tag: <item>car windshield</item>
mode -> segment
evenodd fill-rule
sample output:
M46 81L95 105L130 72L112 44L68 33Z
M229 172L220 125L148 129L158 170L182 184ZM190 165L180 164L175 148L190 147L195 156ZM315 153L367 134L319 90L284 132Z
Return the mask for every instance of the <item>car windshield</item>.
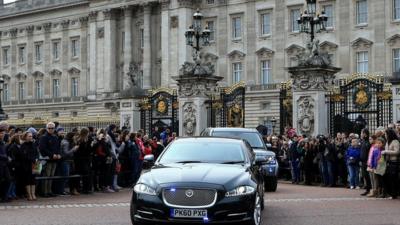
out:
M181 142L177 141L172 143L160 158L159 163L163 164L174 163L240 163L244 163L246 159L244 150L242 149L242 145L239 143L230 143L211 141L203 142Z
M237 138L243 139L247 141L253 149L254 148L264 148L264 144L261 139L258 133L252 132L246 132L228 131L215 131L212 136L222 137Z

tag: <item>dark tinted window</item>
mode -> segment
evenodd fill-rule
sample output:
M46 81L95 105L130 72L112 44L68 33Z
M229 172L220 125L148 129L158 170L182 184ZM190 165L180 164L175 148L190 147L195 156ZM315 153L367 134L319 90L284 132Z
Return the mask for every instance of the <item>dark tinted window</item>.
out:
M239 138L248 141L252 148L264 148L264 144L260 137L258 133L252 132L247 132L221 131L214 131L212 135L213 136L222 137Z
M163 164L174 163L184 161L198 161L208 163L219 163L235 161L246 161L246 156L242 144L237 142L235 143L228 143L212 141L208 142L192 142L192 143L176 141L172 143L160 158L159 163Z

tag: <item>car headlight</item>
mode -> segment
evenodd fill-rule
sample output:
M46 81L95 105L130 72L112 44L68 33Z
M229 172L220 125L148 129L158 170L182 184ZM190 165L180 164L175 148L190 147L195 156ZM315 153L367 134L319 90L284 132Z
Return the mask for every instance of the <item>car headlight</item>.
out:
M248 195L254 193L255 189L253 187L249 186L240 186L228 192L226 192L225 196L228 197L240 196L244 195Z
M276 164L276 160L275 156L267 156L266 160L267 158L267 164Z
M136 184L134 187L134 191L139 194L156 195L156 193L154 189L144 184Z

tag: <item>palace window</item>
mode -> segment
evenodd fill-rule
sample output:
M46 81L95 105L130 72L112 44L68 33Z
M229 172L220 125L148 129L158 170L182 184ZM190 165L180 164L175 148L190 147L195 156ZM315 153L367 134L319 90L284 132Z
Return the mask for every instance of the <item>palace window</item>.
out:
M10 100L10 94L9 85L6 83L4 83L3 86L3 94L2 98L3 96L3 101L6 102Z
M394 9L393 14L394 20L400 20L400 0L393 0L393 11Z
M271 14L269 13L264 13L262 14L261 15L261 35L263 36L272 34L271 33L271 26L270 28L271 20Z
M4 66L9 65L10 61L9 51L9 47L5 47L4 49L3 47L3 53L2 51L3 57L3 64Z
M206 0L207 4L214 4L214 0Z
M38 80L35 82L36 92L36 99L42 99L43 97L43 82L42 80Z
M37 63L41 62L42 60L42 43L35 43L35 59Z
M75 58L75 57L79 57L79 39L72 39L71 42L71 56Z
M214 21L207 21L206 24L207 28L210 30L210 34L209 41L215 41L215 30Z
M292 32L298 32L300 31L300 27L297 20L300 16L300 9L292 9L290 13L291 29Z
M60 97L60 80L58 79L53 79L53 88L52 86L53 93L53 97L56 98Z
M400 48L396 49L394 49L393 52L393 72L395 72L400 73Z
M333 5L325 5L323 8L323 9L325 13L328 18L327 24L327 28L333 28L334 26L334 18Z
M242 37L242 30L241 17L236 17L232 18L232 38L235 40L241 39Z
M260 64L261 66L261 84L268 84L270 80L271 66L271 61L269 60L262 60Z
M237 83L241 81L242 75L242 63L238 62L239 63L233 63L232 66L232 77L233 83Z
M18 54L19 62L20 64L24 64L26 60L25 59L26 55L25 57L26 53L26 47L24 46L20 46L19 49Z
M356 56L357 60L357 72L360 73L367 73L368 71L368 55L368 51L359 51L361 52L357 52Z
M358 0L356 3L356 19L357 25L367 24L368 22L368 4L367 0Z
M71 96L73 97L77 97L79 94L79 82L78 78L72 78L71 81Z
M58 60L60 56L60 41L54 41L52 44L52 50L53 60Z
M19 100L24 100L25 98L25 83L23 82L19 82L18 85L18 94L19 94L18 96Z

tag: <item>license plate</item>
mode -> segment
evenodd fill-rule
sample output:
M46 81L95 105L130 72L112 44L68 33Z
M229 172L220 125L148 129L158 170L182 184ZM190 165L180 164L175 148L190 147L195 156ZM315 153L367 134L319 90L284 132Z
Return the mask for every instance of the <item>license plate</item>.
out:
M207 210L191 209L172 209L172 217L177 218L202 218L207 217Z

